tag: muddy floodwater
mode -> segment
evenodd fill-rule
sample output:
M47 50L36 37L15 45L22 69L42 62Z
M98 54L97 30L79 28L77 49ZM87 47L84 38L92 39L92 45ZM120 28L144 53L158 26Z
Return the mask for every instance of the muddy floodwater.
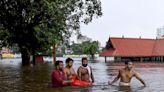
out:
M51 82L50 75L53 68L53 64L49 62L45 63L41 63L33 67L22 67L20 63L21 63L21 59L2 59L4 60L0 60L0 92L164 92L164 63L134 63L135 67L135 69L139 72L141 76L145 81L147 85L147 87L143 87L141 83L134 78L132 79L131 83L131 87L119 87L117 82L113 85L107 85L108 81L113 79L117 74L118 73L118 69L123 67L123 63L112 63L110 62L106 63L102 60L98 60L93 62L89 62L89 65L92 66L95 79L95 84L97 85L90 87L73 87L55 88L48 87ZM80 59L75 59L74 63L74 67L75 71L81 64L81 63ZM65 58L61 59L64 60Z

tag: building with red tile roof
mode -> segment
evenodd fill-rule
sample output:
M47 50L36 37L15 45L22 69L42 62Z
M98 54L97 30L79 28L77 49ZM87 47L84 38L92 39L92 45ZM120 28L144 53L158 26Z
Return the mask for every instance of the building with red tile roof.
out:
M100 53L100 56L107 57L114 57L114 60L117 61L122 61L124 59L129 59L133 61L163 61L164 55L164 39L154 39L138 38L126 38L110 37L107 43L106 48L103 52Z

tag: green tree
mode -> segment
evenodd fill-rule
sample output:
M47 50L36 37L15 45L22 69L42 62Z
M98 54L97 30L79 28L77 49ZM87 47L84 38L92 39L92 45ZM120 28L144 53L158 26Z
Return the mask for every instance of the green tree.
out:
M97 41L89 42L91 41L87 41L82 43L83 45L83 49L82 50L84 54L86 54L90 55L93 60L94 60L95 56L93 56L97 53L95 52L98 52L99 46Z
M73 43L71 46L73 53L73 54L78 55L82 54L82 44L79 44Z
M102 15L101 10L101 4L100 0L1 0L0 3L0 41L1 39L3 45L8 46L12 46L13 44L17 44L19 48L22 55L22 64L25 65L29 65L30 55L32 55L35 57L37 50L44 50L50 48L50 46L53 46L53 50L54 56L55 57L55 53L57 44L58 44L69 38L73 32L79 33L78 32L78 31L80 27L80 23L82 22L86 24L87 24L92 21L93 17L97 17ZM33 58L33 62L35 65L35 58ZM54 59L55 62L55 58Z

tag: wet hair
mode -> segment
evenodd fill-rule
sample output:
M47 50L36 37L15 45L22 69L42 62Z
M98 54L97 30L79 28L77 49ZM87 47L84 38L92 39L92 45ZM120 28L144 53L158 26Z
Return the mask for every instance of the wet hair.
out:
M129 62L132 62L128 59L127 59L124 61L126 66L127 65L128 65Z
M63 61L59 61L59 60L55 62L55 66L57 66L61 63L63 63Z
M85 58L84 56L82 59L82 63L84 60L87 60L86 56Z
M73 59L69 58L67 58L65 62L68 63L71 61L73 61Z

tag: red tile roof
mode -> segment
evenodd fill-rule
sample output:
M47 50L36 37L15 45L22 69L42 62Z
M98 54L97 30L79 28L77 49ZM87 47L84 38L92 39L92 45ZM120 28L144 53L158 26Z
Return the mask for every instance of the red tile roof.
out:
M108 50L104 51L105 52L100 53L100 56L123 56L128 57L132 56L133 58L133 56L137 57L142 56L164 56L164 39L150 39L134 38L117 38L111 37L113 38L109 38L108 44L110 41L113 47Z
M113 56L115 51L114 49L109 49L111 50L106 50L100 54L102 55L100 56L107 56L105 55L112 56Z
M156 40L153 50L152 55L153 56L164 56L164 39L160 39Z

